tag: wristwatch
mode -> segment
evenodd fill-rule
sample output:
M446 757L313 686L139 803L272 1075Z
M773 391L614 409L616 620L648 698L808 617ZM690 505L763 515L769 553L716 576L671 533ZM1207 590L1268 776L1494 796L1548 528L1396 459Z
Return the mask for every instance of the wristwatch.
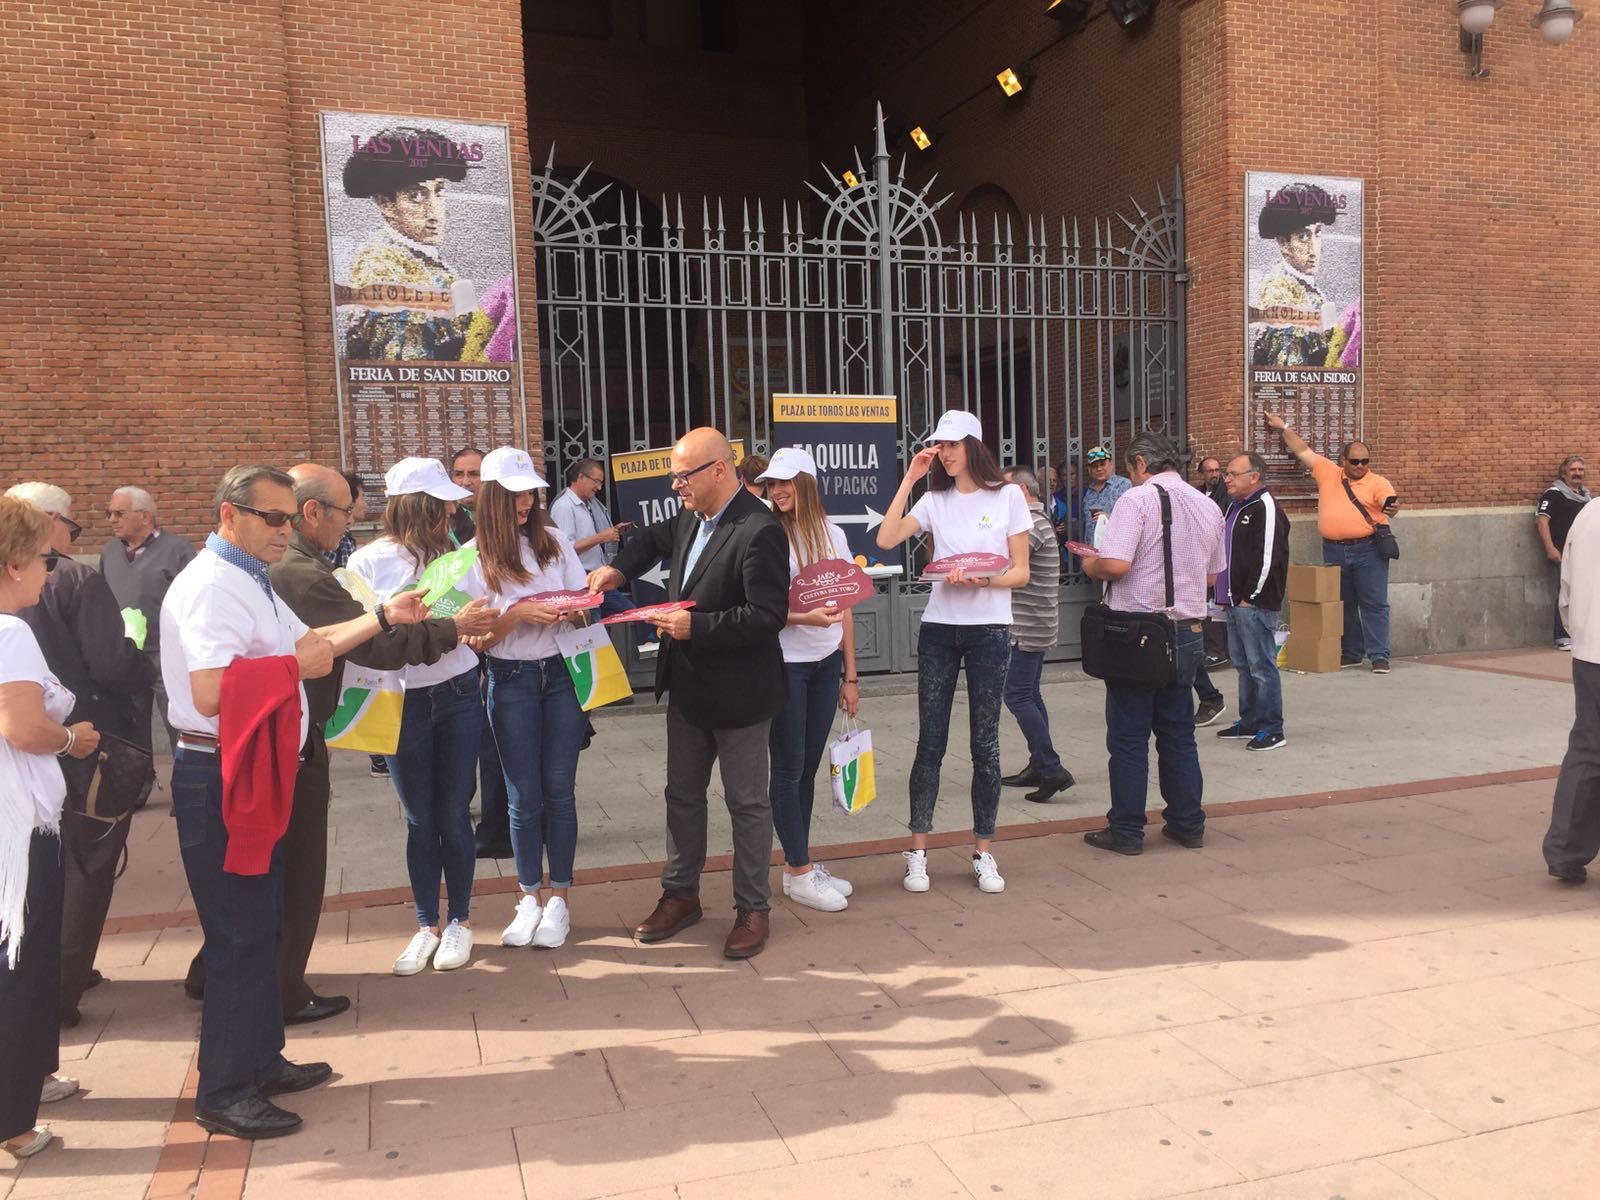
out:
M374 614L380 626L380 630L383 632L389 632L393 627L387 616L384 605L380 603L375 606Z

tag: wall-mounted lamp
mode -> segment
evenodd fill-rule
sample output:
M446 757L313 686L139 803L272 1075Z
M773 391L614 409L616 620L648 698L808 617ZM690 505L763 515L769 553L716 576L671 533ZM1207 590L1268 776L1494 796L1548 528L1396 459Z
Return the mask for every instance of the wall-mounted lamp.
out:
M1046 9L1046 15L1056 20L1062 24L1064 32L1072 33L1084 23L1095 0L1051 0Z
M841 173L841 179L849 189L857 186L860 182L859 178L853 170L847 169Z
M1475 79L1485 79L1491 72L1482 65L1483 35L1490 27L1503 0L1455 0L1460 30L1460 49L1469 58L1468 74ZM1583 13L1574 7L1570 0L1543 0L1541 11L1535 15L1532 22L1548 44L1559 45L1571 37L1577 22L1582 19Z
M1125 30L1149 17L1155 9L1157 0L1108 0L1107 8L1111 15Z
M935 138L935 131L921 125L911 128L907 136L919 151L929 151L933 145Z
M1014 68L1008 67L997 73L996 80L1006 97L1016 97L1037 77L1029 62Z

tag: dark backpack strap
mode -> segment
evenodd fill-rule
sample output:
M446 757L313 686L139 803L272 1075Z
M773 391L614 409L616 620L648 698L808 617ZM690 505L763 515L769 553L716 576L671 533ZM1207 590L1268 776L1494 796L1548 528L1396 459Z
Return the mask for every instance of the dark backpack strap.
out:
M1157 488L1160 498L1162 513L1162 522L1163 552L1165 579L1165 597L1166 607L1170 614L1175 605L1174 576L1172 556L1172 512L1170 499L1165 489Z
M1348 497L1370 527L1376 530L1377 524L1370 515L1365 507L1358 499L1350 485L1348 478L1341 475L1341 481Z

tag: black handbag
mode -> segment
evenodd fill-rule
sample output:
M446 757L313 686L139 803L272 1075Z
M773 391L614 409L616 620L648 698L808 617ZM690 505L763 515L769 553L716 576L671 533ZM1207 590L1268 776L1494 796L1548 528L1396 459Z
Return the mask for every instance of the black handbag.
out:
M1372 529L1371 540L1379 557L1388 560L1398 560L1400 556L1400 548L1393 532L1388 524L1380 525L1375 522L1365 507L1356 496L1347 478L1342 477L1341 481L1349 498Z
M1083 669L1088 675L1108 682L1159 689L1172 685L1176 679L1176 625L1170 613L1175 603L1172 558L1172 508L1165 489L1157 488L1161 503L1166 612L1131 612L1115 610L1104 604L1090 605L1081 617L1080 630ZM1110 598L1110 584L1105 595Z
M156 779L151 751L116 735L102 732L96 752L84 759L64 758L61 764L68 791L69 804L74 812L108 826L124 821L147 800Z

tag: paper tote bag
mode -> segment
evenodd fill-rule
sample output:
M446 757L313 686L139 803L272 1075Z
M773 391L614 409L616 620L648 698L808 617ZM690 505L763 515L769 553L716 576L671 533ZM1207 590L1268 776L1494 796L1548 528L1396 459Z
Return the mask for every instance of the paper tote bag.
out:
M335 712L324 724L324 734L328 747L374 754L392 755L396 752L403 714L404 696L399 673L372 669L346 662L343 669L341 692Z
M557 644L573 682L582 710L587 711L628 698L633 694L624 669L606 628L598 624L584 627L559 630L556 635Z
M875 768L870 729L857 727L847 719L844 734L829 744L830 773L834 808L847 815L858 813L876 798Z

